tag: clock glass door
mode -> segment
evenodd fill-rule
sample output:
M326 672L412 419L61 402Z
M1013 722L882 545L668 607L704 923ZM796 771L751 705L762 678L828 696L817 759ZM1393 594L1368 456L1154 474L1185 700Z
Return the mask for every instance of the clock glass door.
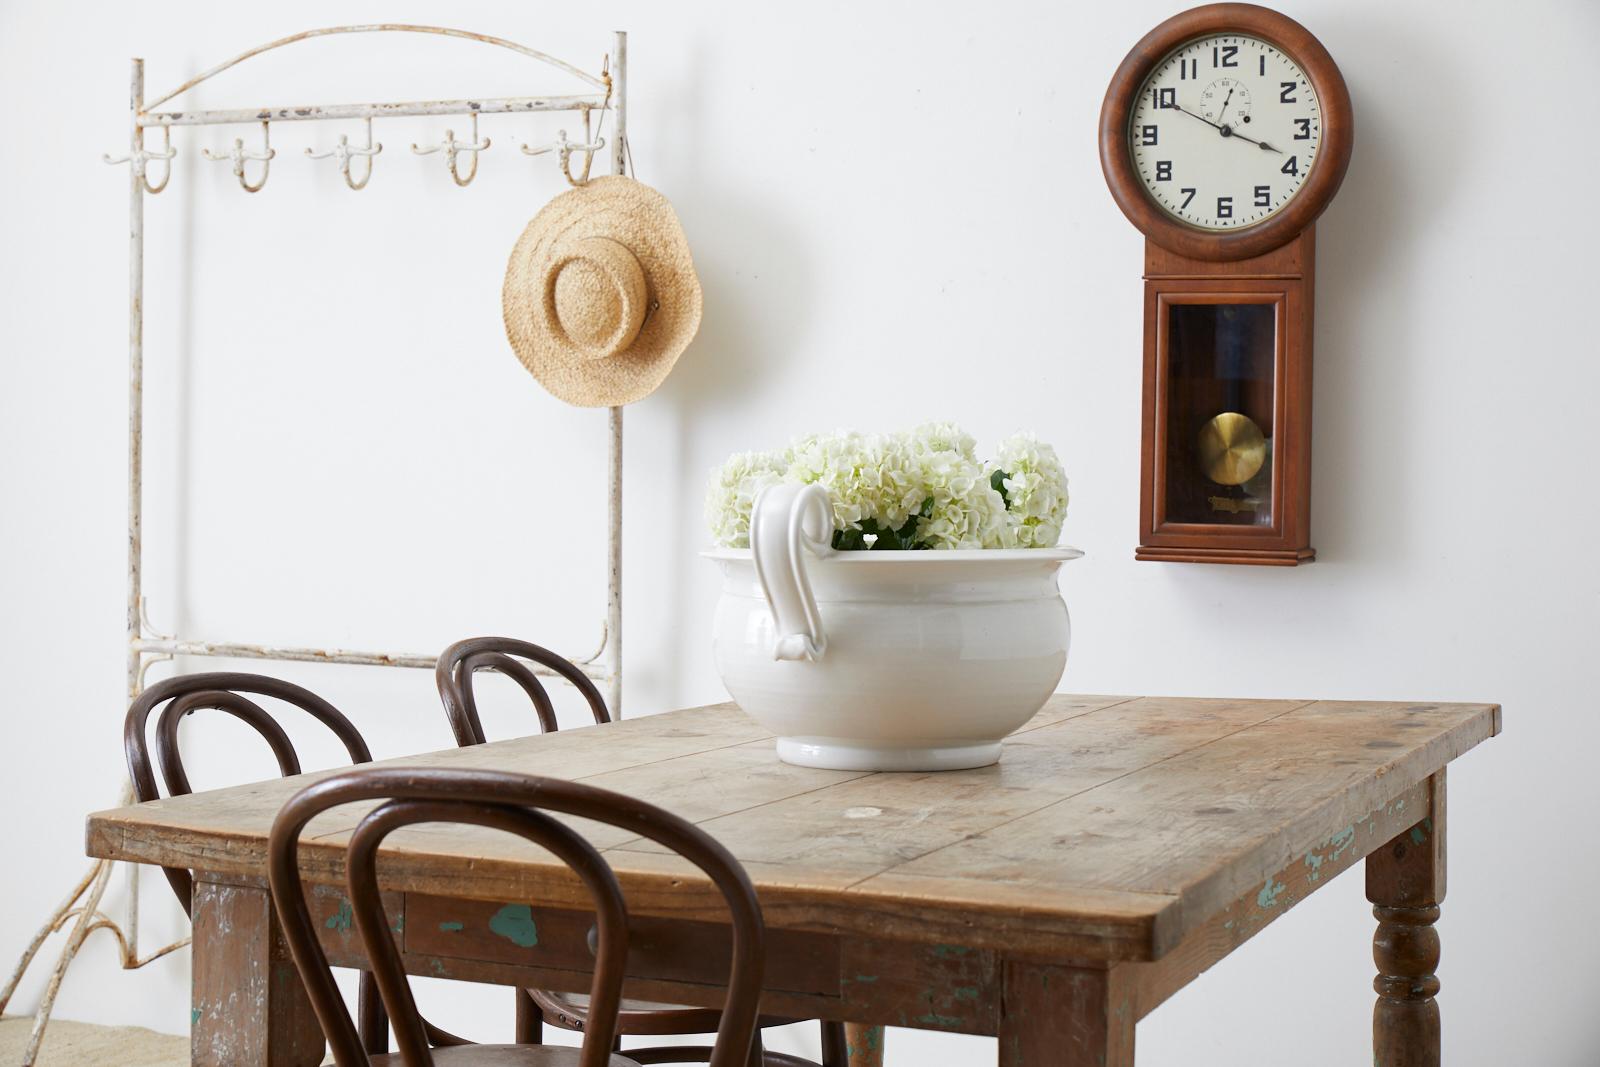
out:
M1184 298L1168 293L1161 302L1165 341L1162 365L1166 368L1164 434L1164 518L1167 523L1270 527L1273 523L1273 448L1280 302L1181 302Z

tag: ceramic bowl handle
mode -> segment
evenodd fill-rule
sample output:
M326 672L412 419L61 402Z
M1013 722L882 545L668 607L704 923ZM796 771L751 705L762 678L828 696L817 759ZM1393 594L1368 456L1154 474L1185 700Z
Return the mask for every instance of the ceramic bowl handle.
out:
M784 484L769 486L758 495L754 503L750 527L750 540L756 572L776 625L775 660L811 661L822 657L827 640L803 562L803 549L820 556L832 555L833 516L829 495L818 485Z

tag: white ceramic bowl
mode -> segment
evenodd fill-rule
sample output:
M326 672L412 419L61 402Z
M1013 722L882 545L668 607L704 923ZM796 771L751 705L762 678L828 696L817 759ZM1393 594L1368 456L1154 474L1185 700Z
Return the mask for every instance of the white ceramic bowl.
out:
M1002 739L1028 721L1053 693L1064 671L1070 640L1070 619L1057 583L1059 566L1083 554L1072 548L1016 550L786 553L781 549L759 567L751 550L716 550L704 554L721 566L724 578L714 629L714 660L730 694L743 709L778 737L777 754L787 762L835 769L917 771L966 768L991 764L1000 757Z

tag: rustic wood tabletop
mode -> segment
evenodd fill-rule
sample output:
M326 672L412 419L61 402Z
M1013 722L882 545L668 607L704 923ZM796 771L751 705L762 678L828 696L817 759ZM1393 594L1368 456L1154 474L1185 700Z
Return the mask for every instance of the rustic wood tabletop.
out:
M1438 1063L1436 907L1444 892L1444 767L1500 729L1498 705L1060 696L1008 741L998 766L952 773L894 774L815 770L778 762L769 736L730 704L385 761L384 766L481 767L565 777L640 797L697 823L725 844L750 872L771 930L764 1010L800 1017L998 1035L1001 1065L1132 1064L1134 1022L1340 872L1367 858L1367 887L1379 921L1374 1039L1384 1065ZM278 938L265 888L267 834L275 813L314 773L95 813L87 823L90 855L195 870L193 1062L252 1066L312 1063L321 1037ZM393 835L378 863L407 966L413 973L578 992L588 988L586 895L566 870L535 846L482 829L417 827ZM726 961L720 900L701 874L649 842L597 824L582 824L615 868L635 917L628 995L715 1006ZM344 844L364 810L353 804L312 823L300 850L331 962L341 967L362 962L341 890ZM874 1062L882 1042L856 1040L851 1063Z

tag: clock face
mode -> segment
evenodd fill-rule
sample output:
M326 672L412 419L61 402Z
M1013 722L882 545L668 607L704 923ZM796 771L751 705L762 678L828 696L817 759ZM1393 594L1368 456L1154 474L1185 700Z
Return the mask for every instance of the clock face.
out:
M1155 203L1176 220L1206 231L1234 231L1263 222L1288 204L1302 188L1315 163L1322 138L1322 116L1316 94L1301 68L1272 44L1246 35L1218 34L1187 42L1161 60L1147 77L1132 108L1128 139L1135 171Z

